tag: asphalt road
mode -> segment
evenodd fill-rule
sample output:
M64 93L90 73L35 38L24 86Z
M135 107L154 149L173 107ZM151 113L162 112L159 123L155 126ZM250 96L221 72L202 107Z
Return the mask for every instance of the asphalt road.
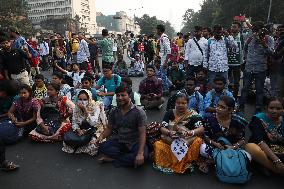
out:
M182 175L170 174L172 175L163 174L153 169L149 161L144 166L137 169L131 168L116 168L110 164L98 164L96 158L85 155L73 155L67 154L61 151L62 143L50 144L37 144L25 139L17 144L7 147L7 159L17 162L20 166L20 170L10 173L0 172L0 189L91 189L126 189L130 188L143 189L169 189L173 188L186 189L218 189L222 188L231 189L237 188L250 189L282 189L284 185L284 177L274 176L268 178L256 172L249 183L244 185L230 185L219 182L215 176L213 171L208 175L202 175L197 169L193 174ZM161 120L165 111L152 110L147 112L148 122ZM246 117L250 117L254 108L251 104L246 110ZM141 78L133 78L134 88L137 92L138 85Z

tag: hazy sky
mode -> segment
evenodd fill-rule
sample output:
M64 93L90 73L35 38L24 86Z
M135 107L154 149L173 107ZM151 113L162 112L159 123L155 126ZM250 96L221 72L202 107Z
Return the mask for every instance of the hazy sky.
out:
M133 17L134 13L137 16L141 16L145 13L151 16L157 16L157 18L166 21L166 20L170 21L176 30L178 31L181 29L182 21L182 17L188 8L194 9L195 11L200 9L200 4L203 0L172 0L174 1L168 0L96 0L97 12L101 12L106 15L113 14L119 11L125 11L129 15Z

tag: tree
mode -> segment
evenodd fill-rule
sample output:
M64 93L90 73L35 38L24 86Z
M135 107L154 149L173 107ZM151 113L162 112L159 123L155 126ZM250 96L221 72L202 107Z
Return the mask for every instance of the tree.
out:
M166 31L165 33L170 37L176 36L175 35L175 31L170 22L168 21L164 22L166 21L159 20L155 17L157 16L150 17L148 14L144 14L143 16L139 18L140 17L135 17L135 22L140 26L141 30L141 34L155 34L156 32L156 27L158 24L162 24L165 25Z
M29 36L34 35L36 32L31 22L28 18L28 8L26 2L22 0L9 0L9 2L6 1L8 0L0 0L0 5L1 3L0 10L0 26L3 28L8 28L12 26L18 28L22 35Z
M188 9L183 17L184 24L183 31L191 31L193 25L209 26L211 27L216 24L220 24L226 27L230 27L233 17L240 14L252 19L252 21L262 21L266 22L268 13L269 0L224 0L204 0L200 11L196 12L190 9ZM270 22L277 23L283 23L284 17L284 0L273 0L272 3Z

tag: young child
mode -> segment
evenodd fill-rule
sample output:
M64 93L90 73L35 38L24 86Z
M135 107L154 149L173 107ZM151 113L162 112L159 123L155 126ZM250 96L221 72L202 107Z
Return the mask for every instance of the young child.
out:
M47 97L47 88L46 88L44 80L45 80L43 75L41 74L37 74L39 75L36 75L34 79L35 79L35 82L33 86L32 87L34 98L39 99L37 100L41 100L46 97Z
M80 67L77 63L73 63L72 66L72 70L71 72L64 69L57 65L57 63L54 64L55 68L57 68L57 69L73 79L73 87L78 88L80 87L81 83L81 79L84 77L85 73L80 71Z
M76 90L74 96L73 95L72 100L74 103L77 99L76 98L81 90L81 89L85 89L90 91L92 95L92 99L96 101L98 100L97 95L96 89L97 88L93 87L93 78L89 77L86 73L85 75L81 80L81 84L82 82L81 88Z
M119 54L118 53L117 58L118 59L114 66L114 73L121 76L122 77L127 77L128 75L128 71L126 63L123 59L123 55Z
M143 77L144 75L144 63L139 54L136 54L135 57L136 58L132 60L134 61L133 68L130 70L129 75L129 76L136 77Z

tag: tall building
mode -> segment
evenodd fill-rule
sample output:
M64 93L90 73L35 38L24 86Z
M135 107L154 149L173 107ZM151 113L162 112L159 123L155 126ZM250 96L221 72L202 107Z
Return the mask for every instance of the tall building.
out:
M135 23L133 18L128 16L125 11L119 11L121 12L116 12L116 14L114 15L104 15L100 12L97 12L97 22L98 26L107 28L108 30L118 32L124 33L127 32L131 32L136 34L140 34L140 26Z
M73 18L80 17L81 28L85 28L88 33L94 34L96 30L96 13L95 0L26 0L29 8L30 8L28 16L31 21L36 25L40 25L41 22L47 20L52 19Z

